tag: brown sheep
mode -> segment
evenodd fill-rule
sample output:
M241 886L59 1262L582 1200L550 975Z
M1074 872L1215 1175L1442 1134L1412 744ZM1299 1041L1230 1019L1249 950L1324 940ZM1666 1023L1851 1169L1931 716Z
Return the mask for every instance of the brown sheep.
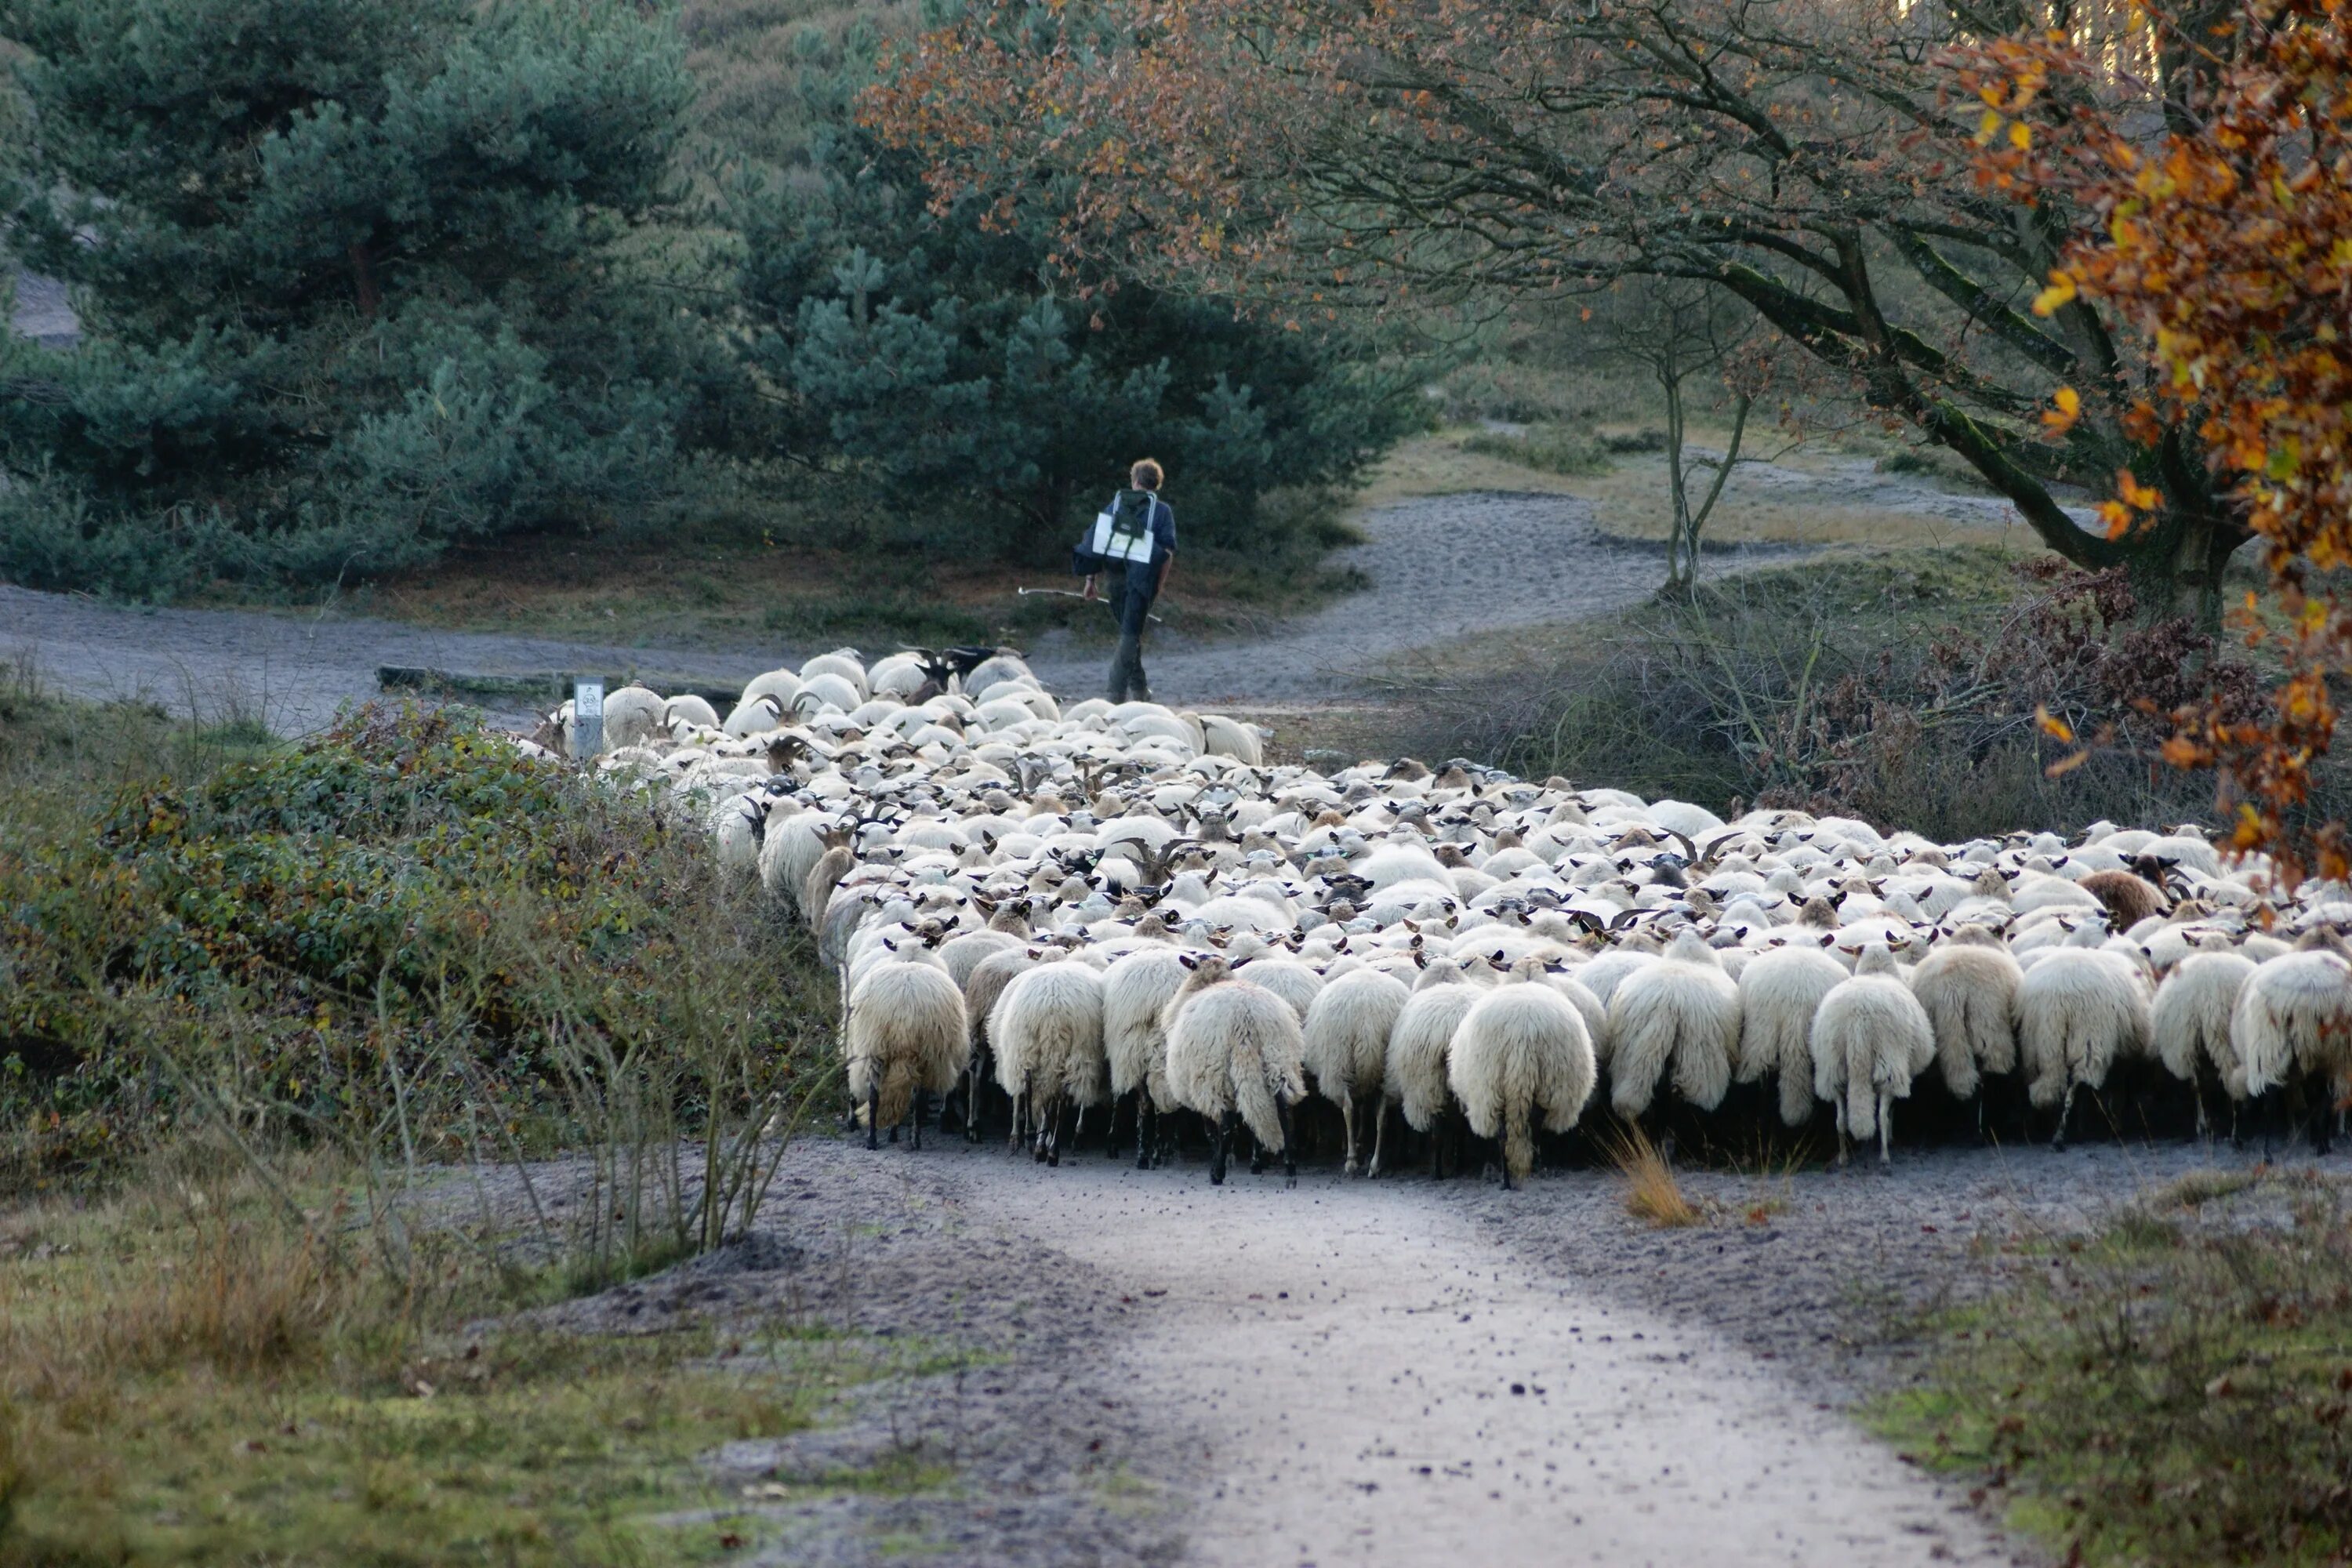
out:
M2112 930L2126 931L2148 917L2163 914L2169 905L2163 892L2152 883L2130 872L2118 869L2093 872L2081 879L2080 887L2098 900L2109 913Z

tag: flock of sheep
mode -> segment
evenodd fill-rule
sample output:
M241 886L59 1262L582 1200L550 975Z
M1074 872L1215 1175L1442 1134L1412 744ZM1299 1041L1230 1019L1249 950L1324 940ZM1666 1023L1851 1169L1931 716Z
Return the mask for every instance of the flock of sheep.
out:
M2323 1153L2352 1067L2352 956L2336 932L2352 918L2344 888L2307 883L2290 900L2266 898L2260 862L2228 863L2200 834L2094 826L2072 844L2046 833L1944 845L1846 818L1759 809L1727 823L1697 805L1549 780L1540 785L1469 763L1370 763L1328 773L1265 762L1262 733L1231 719L1144 703L1058 702L1010 650L912 651L866 665L846 649L756 678L730 713L632 686L606 699L602 770L635 777L704 816L721 865L807 922L842 982L846 1080L869 1142L911 1116L919 1142L929 1094L954 1100L968 1137L994 1113L1052 1164L1092 1111L1116 1134L1126 1104L1139 1163L1169 1157L1179 1110L1204 1121L1221 1183L1236 1128L1295 1172L1297 1111L1317 1096L1338 1109L1347 1172L1391 1168L1393 1121L1426 1137L1433 1163L1462 1131L1498 1142L1507 1186L1534 1167L1538 1129L1565 1133L1608 1110L1627 1121L1748 1116L1803 1128L1828 1109L1843 1163L1850 1139L1890 1148L1893 1104L1922 1082L1993 1119L2052 1116L2062 1146L2078 1098L2109 1085L2190 1105L2200 1133L2217 1090L2237 1122L2249 1100L2301 1098ZM532 749L572 750L570 711L551 714Z

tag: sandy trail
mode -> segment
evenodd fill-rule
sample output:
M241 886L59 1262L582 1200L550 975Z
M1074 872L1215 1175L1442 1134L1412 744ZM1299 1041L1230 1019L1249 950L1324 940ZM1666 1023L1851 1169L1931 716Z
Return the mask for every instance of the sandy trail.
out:
M1365 674L1382 658L1480 630L1579 619L1635 603L1655 590L1663 562L1655 549L1616 542L1597 530L1586 503L1563 496L1480 493L1422 498L1375 510L1361 520L1368 539L1336 558L1368 573L1371 589L1250 637L1192 640L1155 637L1148 658L1157 692L1181 704L1328 700L1361 691ZM585 644L519 635L445 631L361 617L181 609L145 610L0 585L0 653L29 650L48 680L86 698L141 698L211 719L233 710L258 714L282 733L303 734L329 723L339 705L376 695L378 666L399 665L478 673L651 671L732 680L824 650L815 646L691 651L677 647ZM1053 633L1031 647L1033 666L1057 691L1084 696L1100 681L1106 652ZM1800 552L1760 548L1726 555L1717 570ZM499 722L525 722L525 708L493 705Z
M1705 1330L1676 1325L1507 1252L1464 1224L1461 1212L1415 1184L1305 1179L1298 1191L1242 1173L1224 1188L1086 1161L1050 1174L988 1158L958 1168L954 1184L968 1219L1066 1254L1095 1289L1147 1302L1143 1327L1106 1350L1132 1399L1205 1437L1206 1477L1185 1560L1210 1566L1431 1564L1471 1546L1493 1561L1762 1564L1854 1561L1876 1564L2008 1562L2009 1553L1977 1519L1760 1361Z
M1333 553L1331 564L1363 571L1372 588L1244 638L1192 639L1155 634L1145 652L1153 689L1189 704L1278 702L1345 697L1363 691L1367 674L1399 654L1483 632L1579 620L1639 603L1655 592L1665 573L1662 550L1622 541L1601 531L1590 503L1573 497L1542 493L1471 492L1408 500L1370 510L1357 520L1366 542ZM1031 664L1057 689L1089 695L1104 677L1105 653L1074 649L1066 634L1053 634L1031 648ZM1709 554L1711 573L1811 554L1802 547L1749 546ZM1181 601L1181 558L1169 595Z

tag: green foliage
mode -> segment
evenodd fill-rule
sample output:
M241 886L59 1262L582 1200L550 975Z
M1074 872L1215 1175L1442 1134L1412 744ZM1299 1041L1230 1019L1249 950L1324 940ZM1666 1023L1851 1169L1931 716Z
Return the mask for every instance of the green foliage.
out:
M1600 442L1574 431L1555 426L1534 426L1519 436L1482 430L1463 440L1465 450L1503 458L1540 471L1570 476L1601 474L1610 468L1608 455Z
M368 706L318 739L179 779L147 775L49 831L0 837L0 1128L17 1163L37 1167L100 1159L226 1103L257 1117L361 1138L387 1102L406 1094L410 1127L447 1127L478 1100L560 1120L581 1102L556 1092L557 1079L583 1055L625 1062L640 1052L681 1053L711 1029L755 1042L767 1071L799 1073L814 1036L811 967L780 931L719 879L702 836L669 823L635 793L584 784L564 767L526 760L457 712Z
M1029 214L1007 230L972 201L930 211L917 161L883 146L853 123L857 93L871 77L875 38L855 28L837 48L812 29L799 84L815 126L808 169L791 179L746 179L734 193L734 216L744 238L743 295L758 328L752 349L762 374L789 392L798 448L841 458L869 474L892 502L884 544L897 549L1047 558L1066 550L1082 518L1122 482L1128 463L1148 454L1167 463L1185 545L1251 544L1264 522L1256 502L1269 489L1348 480L1421 417L1412 376L1371 364L1367 348L1337 332L1309 332L1129 281L1064 274L1045 219Z
M512 0L480 7L462 0L0 0L0 32L30 51L16 72L42 132L16 202L16 245L30 264L74 284L88 342L69 355L6 348L0 375L28 394L0 402L0 573L37 586L92 585L157 595L203 575L329 580L427 561L455 539L570 524L663 493L677 448L716 438L730 374L656 286L656 234L692 89L669 16L616 0Z
M2339 1184L2271 1174L2159 1199L2120 1216L2102 1236L2067 1241L2049 1258L2030 1256L2012 1293L1931 1324L1936 1353L1921 1386L1879 1402L1876 1423L1920 1461L1977 1479L2015 1523L2051 1541L2070 1563L2102 1565L2339 1563L2352 1538L2352 1237Z

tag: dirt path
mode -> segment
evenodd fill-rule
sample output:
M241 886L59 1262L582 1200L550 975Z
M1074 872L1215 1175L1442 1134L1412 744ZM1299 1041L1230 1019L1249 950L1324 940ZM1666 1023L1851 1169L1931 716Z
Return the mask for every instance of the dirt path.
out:
M1189 1533L1188 1562L1222 1566L1431 1564L1471 1544L1494 1561L1751 1564L1821 1563L1839 1554L1876 1565L2006 1562L2008 1554L1978 1521L1769 1367L1716 1335L1611 1300L1573 1273L1535 1269L1464 1224L1458 1207L1425 1185L1309 1179L1297 1192L1244 1176L1223 1189L1094 1163L1046 1174L989 1161L969 1175L962 1191L976 1217L1016 1228L1073 1258L1105 1292L1166 1292L1142 1329L1109 1348L1133 1396L1209 1434L1202 1500Z
M1663 565L1654 549L1622 544L1598 532L1585 502L1559 496L1482 493L1416 499L1377 510L1361 520L1369 540L1338 557L1369 574L1370 590L1255 636L1211 641L1160 640L1150 663L1158 691L1182 703L1329 700L1360 690L1362 672L1379 659L1478 630L1577 619L1632 604L1654 590ZM368 618L206 610L141 610L0 585L0 654L28 650L51 681L85 697L140 697L206 717L256 713L282 732L303 733L327 723L339 704L375 695L378 666L401 665L484 673L647 670L736 680L823 649L812 647L689 651L656 646L587 645L525 636L441 631ZM1103 654L1056 633L1029 650L1040 675L1063 692L1089 692L1100 676ZM1762 548L1724 555L1719 569L1795 553ZM497 714L509 722L524 717L519 705Z
M1397 654L1479 632L1584 618L1634 604L1654 593L1664 575L1664 556L1655 547L1628 544L1600 531L1589 503L1558 494L1477 492L1407 500L1369 511L1357 520L1367 542L1336 552L1331 563L1365 572L1372 589L1247 638L1196 641L1157 636L1146 657L1155 689L1189 704L1281 702L1341 698L1360 692L1369 669ZM1031 661L1057 689L1092 691L1104 671L1101 653L1074 650L1065 634L1038 639ZM1805 555L1801 549L1757 546L1709 555L1715 572ZM1171 596L1182 594L1181 560Z
M377 620L233 611L130 608L0 584L0 655L30 654L45 680L88 699L143 699L209 721L245 716L260 718L281 734L304 734L329 722L341 704L378 696L378 667L394 665L479 673L651 669L747 679L772 663L760 655L577 644L527 637L442 631ZM504 721L523 721L528 710L517 704L496 713Z
M1276 1172L1209 1187L1199 1152L1147 1173L1088 1143L1053 1171L990 1146L929 1140L920 1153L823 1137L795 1144L753 1241L726 1255L554 1310L582 1326L646 1325L673 1314L772 1315L836 1330L978 1353L964 1369L860 1390L815 1430L730 1447L710 1459L720 1497L791 1494L759 1507L762 1563L870 1565L913 1554L1047 1568L1362 1568L1440 1563L1466 1551L1496 1562L1688 1564L2042 1563L1968 1502L1972 1480L1937 1481L1864 1434L1846 1414L1862 1394L1906 1383L1921 1352L1917 1314L2046 1266L2052 1241L2186 1173L2253 1159L2193 1145L2083 1144L2073 1150L1906 1149L1895 1171L1684 1176L1709 1223L1662 1232L1629 1219L1612 1172L1548 1171L1522 1192L1407 1173L1370 1182L1309 1166L1289 1190ZM912 1469L935 1479L899 1491L841 1479Z

